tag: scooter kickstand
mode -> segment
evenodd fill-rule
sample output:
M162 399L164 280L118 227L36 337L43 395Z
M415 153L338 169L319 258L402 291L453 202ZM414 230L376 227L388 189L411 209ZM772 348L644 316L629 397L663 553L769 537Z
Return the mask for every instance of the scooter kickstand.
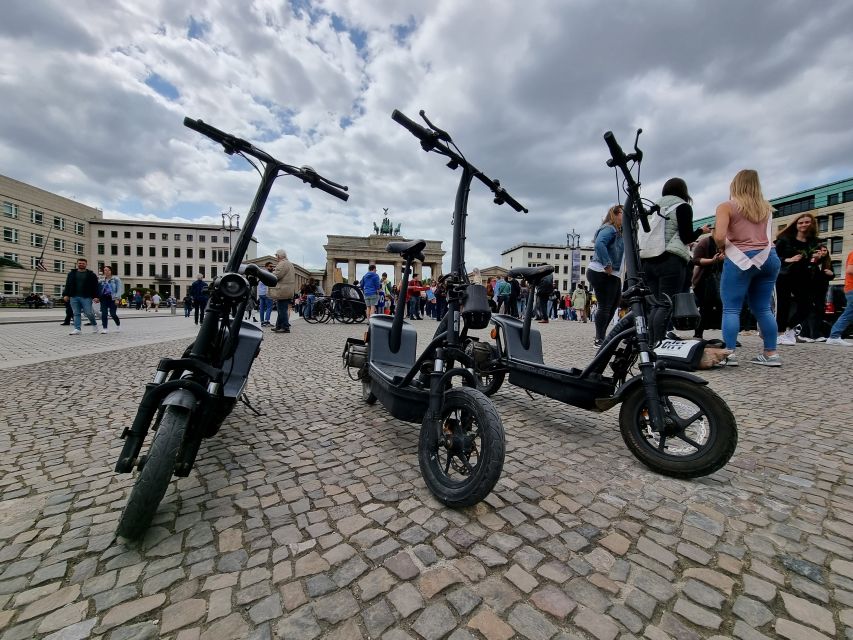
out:
M257 416L265 416L266 414L260 411L253 406L248 399L247 395L248 394L244 393L239 396L239 401L247 407Z

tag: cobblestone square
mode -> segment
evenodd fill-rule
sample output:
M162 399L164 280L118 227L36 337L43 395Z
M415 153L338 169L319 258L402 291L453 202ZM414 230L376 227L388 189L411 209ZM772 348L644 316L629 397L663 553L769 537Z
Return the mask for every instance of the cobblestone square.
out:
M595 415L505 385L494 399L507 433L507 457L501 481L485 503L459 512L434 501L421 480L416 457L418 426L392 419L380 405L363 405L358 384L348 379L339 359L345 338L362 334L365 325L310 325L296 318L292 334L266 334L247 389L261 418L239 405L214 438L204 442L191 477L173 480L152 527L140 544L121 544L113 534L133 478L113 473L123 431L159 358L178 356L195 332L190 319L167 317L127 319L120 334L71 336L53 321L1 325L0 474L0 639L142 639L312 638L601 640L714 638L812 640L853 636L853 350L817 344L782 347L782 369L743 366L703 373L736 414L741 436L729 466L702 480L678 481L651 473L629 453L618 431L618 408ZM586 364L593 354L591 325L558 321L542 327L547 363L569 366ZM759 338L745 335L742 362L759 349ZM436 322L415 322L424 345Z

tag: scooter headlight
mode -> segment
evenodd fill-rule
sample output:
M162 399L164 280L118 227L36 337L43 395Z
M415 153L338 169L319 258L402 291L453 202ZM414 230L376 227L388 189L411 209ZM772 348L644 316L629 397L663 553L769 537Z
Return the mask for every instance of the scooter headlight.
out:
M224 297L231 299L239 299L246 296L249 290L249 285L247 280L241 275L237 273L230 273L223 275L219 283L219 290Z

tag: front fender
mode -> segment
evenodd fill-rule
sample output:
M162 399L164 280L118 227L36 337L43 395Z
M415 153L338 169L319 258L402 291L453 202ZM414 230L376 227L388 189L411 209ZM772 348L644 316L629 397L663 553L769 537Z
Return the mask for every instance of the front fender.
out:
M186 389L178 389L168 394L161 404L162 405L178 406L190 411L194 410L197 401L202 399L196 397L192 392Z
M627 395L637 386L642 384L642 376L636 375L617 388L612 396L601 398L595 400L596 407L601 411L605 411L622 402ZM708 381L691 373L678 370L665 369L657 372L657 379L670 378L680 378L695 384L703 385L707 385Z

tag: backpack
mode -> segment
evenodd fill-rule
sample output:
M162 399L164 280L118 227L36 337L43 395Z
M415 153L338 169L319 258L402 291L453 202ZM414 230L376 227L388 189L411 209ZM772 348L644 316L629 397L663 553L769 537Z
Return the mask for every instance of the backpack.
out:
M650 229L647 233L641 226L638 230L638 244L640 251L640 257L643 259L653 258L662 255L666 249L666 223L670 218L670 212L673 212L682 202L680 201L662 210L656 212L650 217L649 222Z

